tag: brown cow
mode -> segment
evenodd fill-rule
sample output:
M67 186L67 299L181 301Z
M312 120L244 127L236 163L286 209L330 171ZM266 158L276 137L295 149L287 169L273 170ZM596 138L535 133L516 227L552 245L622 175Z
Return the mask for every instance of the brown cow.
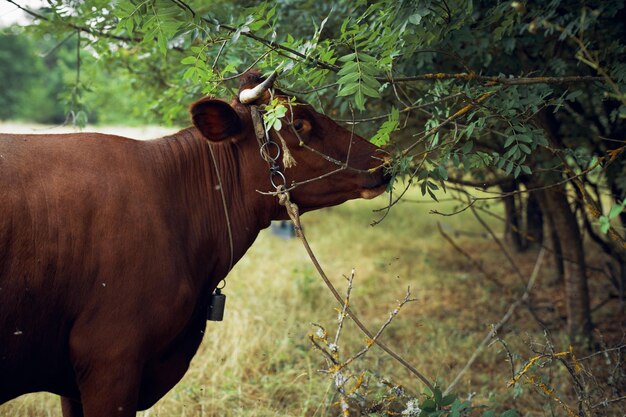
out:
M58 135L0 135L0 378L0 404L28 392L47 391L61 395L64 416L127 417L153 405L182 378L201 341L205 329L209 296L229 271L229 265L241 258L260 232L275 219L285 219L287 214L276 198L257 191L271 191L267 162L261 158L251 119L251 107L240 101L267 101L266 84L249 99L250 89L263 81L257 72L242 76L240 95L231 102L205 98L191 107L194 126L162 139L139 141L117 136L87 133ZM303 212L339 204L352 198L371 197L382 193L389 180L382 171L377 148L304 104L293 107L280 132L298 165L284 171L289 184L321 176L338 168L335 162L348 160L348 168L298 187L290 193ZM225 207L232 227L233 260L231 256ZM220 184L226 192L223 206ZM212 162L209 146L214 153L216 164ZM298 134L307 146L299 146Z

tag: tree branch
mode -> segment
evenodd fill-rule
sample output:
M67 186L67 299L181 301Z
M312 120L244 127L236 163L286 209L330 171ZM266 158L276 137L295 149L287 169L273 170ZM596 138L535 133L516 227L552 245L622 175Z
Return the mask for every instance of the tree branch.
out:
M63 25L81 32L87 33L94 36L103 37L117 40L125 42L140 42L143 40L140 38L132 38L123 36L115 35L104 32L99 31L86 27L74 24L69 22L63 21ZM29 15L38 19L48 22L54 22L48 17L40 14L26 8L20 5L12 0L4 0L14 5Z
M402 77L394 77L393 80L381 79L385 81L400 83L406 82L421 81L446 80L475 81L483 82L489 85L495 85L499 84L507 86L514 85L547 84L566 85L572 84L593 82L598 81L602 82L606 80L602 77L594 76L576 76L554 77L518 77L508 78L497 76L485 76L472 73L429 73L414 76Z

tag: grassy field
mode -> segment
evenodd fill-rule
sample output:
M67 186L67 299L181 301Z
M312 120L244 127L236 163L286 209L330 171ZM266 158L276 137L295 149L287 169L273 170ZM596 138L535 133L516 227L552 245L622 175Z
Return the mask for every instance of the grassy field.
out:
M429 378L445 387L458 373L494 323L498 322L523 289L495 243L486 235L469 210L450 218L429 214L430 209L453 212L455 202L432 203L414 194L411 202L398 204L378 227L369 226L380 215L371 211L385 205L385 198L353 202L302 216L308 239L326 271L341 292L346 290L345 276L356 268L351 304L370 328L377 329L409 288L417 301L407 304L381 338ZM272 416L336 416L338 396L328 376L320 372L326 365L322 354L311 346L308 336L317 330L311 323L318 323L334 333L337 319L336 302L315 271L298 239L284 240L265 231L229 276L225 292L229 298L224 322L209 322L205 339L186 376L163 400L140 416L160 417L179 416L198 417L221 416L261 417ZM455 389L463 399L470 397L475 404L514 407L527 416L569 415L556 399L526 383L507 388L512 374L508 356L500 342L488 345ZM568 345L559 329L564 310L562 290L555 284L550 256L545 255L533 300L544 320L552 325L551 338L555 351L567 351ZM499 335L508 344L517 372L532 355L530 348L545 345L544 330L525 308L519 308ZM368 368L367 376L373 397L384 391L374 374L414 393L423 393L424 386L378 348L374 348L350 367L355 374ZM30 394L0 406L0 417L60 417L59 399L49 394ZM576 409L569 375L555 364L531 371L555 391L554 396ZM438 232L437 221L471 255L482 262L483 268L505 285L501 287L488 280L447 243ZM345 357L365 346L365 337L348 321L339 345L340 354ZM538 252L534 251L514 256L525 276L530 276ZM612 327L614 320L595 320L608 339L624 332ZM592 291L600 297L604 283L592 276ZM502 227L493 217L486 219L499 235ZM601 314L612 317L616 306L608 305Z

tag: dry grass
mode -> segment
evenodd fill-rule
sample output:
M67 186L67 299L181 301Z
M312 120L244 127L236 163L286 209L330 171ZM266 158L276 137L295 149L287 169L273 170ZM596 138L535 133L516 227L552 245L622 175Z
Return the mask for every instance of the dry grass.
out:
M408 284L418 301L406 306L384 335L384 340L430 378L446 383L451 381L489 329L489 325L498 321L519 292L519 284L493 242L482 237L464 236L456 239L470 254L482 260L486 268L508 285L503 290L487 281L467 264L438 234L435 221L443 221L447 230L482 232L469 211L456 216L443 218L427 214L434 204L399 204L381 225L373 228L368 225L376 216L371 210L385 204L383 199L369 201L353 201L342 206L304 215L303 221L309 239L327 273L343 291L345 284L344 276L356 267L352 306L373 329L387 318L388 312L404 294ZM331 329L336 319L335 305L329 292L315 273L298 240L282 240L265 231L229 277L225 292L228 297L225 321L220 323L209 322L206 337L185 378L153 408L140 414L145 417L187 416L192 417L228 416L249 417L284 416L337 416L336 398L328 380L317 371L324 366L318 351L311 349L307 336L312 331L311 322L318 322ZM524 386L515 390L505 387L511 373L506 354L497 343L484 352L456 389L464 395L475 393L475 401L485 404L508 404L527 411L528 415L542 415L550 409L550 400L533 393L532 387ZM525 357L516 359L518 368L529 355L527 340L543 340L543 331L524 309L520 310L501 334L514 353L521 352ZM60 416L59 400L48 394L32 394L0 406L0 417L22 417ZM418 392L424 388L403 369L377 349L373 349L359 364ZM362 347L364 337L350 323L344 333L342 349L353 352ZM551 272L547 266L541 271L539 296L550 303L559 288L547 286ZM564 399L571 399L567 375L556 370L549 381L554 387L563 387ZM516 256L521 268L528 277L534 263L536 252ZM557 331L552 335L558 349L567 347ZM440 203L436 209L450 212L453 203Z

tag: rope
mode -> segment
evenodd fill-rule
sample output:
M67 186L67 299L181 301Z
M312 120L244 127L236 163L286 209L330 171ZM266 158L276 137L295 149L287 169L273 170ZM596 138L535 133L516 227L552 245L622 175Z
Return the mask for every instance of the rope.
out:
M218 180L222 202L225 215L228 233L229 238L230 250L230 259L228 271L232 270L234 258L234 246L233 241L232 230L228 211L225 196L224 189L219 171L217 165L216 159L211 145L207 139L207 143L209 150L213 163L214 169Z
M425 376L377 338L365 326L351 309L350 307L346 305L343 299L325 273L311 249L305 236L301 225L298 206L290 200L289 192L282 188L277 188L277 194L280 204L285 207L289 216L293 222L296 234L302 242L306 251L319 274L336 299L345 310L359 328L369 339L374 341L378 346L412 373L419 379L433 392L434 386Z

